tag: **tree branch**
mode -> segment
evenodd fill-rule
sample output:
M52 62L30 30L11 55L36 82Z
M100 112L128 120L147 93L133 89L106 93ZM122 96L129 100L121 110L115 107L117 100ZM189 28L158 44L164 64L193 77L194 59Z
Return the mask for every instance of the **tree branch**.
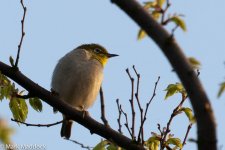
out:
M23 41L24 35L25 37L24 25L27 8L24 6L23 0L20 0L21 5L23 9L23 16L21 22L21 36L20 41L18 47L17 55L15 64L15 68L19 69L18 68L18 65L20 54L21 49Z
M105 116L105 110L104 97L102 86L100 88L100 94L101 108L101 118L105 126L110 127L107 120Z
M118 121L118 126L119 128L118 129L119 133L123 134L122 133L121 117L122 113L121 109L121 105L119 103L119 99L116 99L117 106L119 115L118 116L117 123Z
M139 91L140 79L140 75L137 71L134 65L133 64L133 69L137 77L136 90L135 97L137 101L140 113L140 121L141 123L139 124L142 124L143 120L143 109L140 102L139 97ZM140 125L139 131L138 134L138 142L142 144L143 146L144 144L144 130L142 125Z
M12 79L28 91L32 93L41 99L67 116L68 116L73 120L90 130L91 133L95 133L107 139L112 142L114 142L119 145L118 146L131 150L143 150L145 149L141 146L133 143L132 140L116 131L110 128L108 128L104 125L94 120L94 119L87 115L83 116L83 112L77 110L73 108L65 102L61 100L56 96L42 87L35 83L24 75L19 71L16 71L11 67L7 65L0 61L0 69L1 73Z
M121 105L120 104L120 109L122 113L125 117L126 122L124 123L126 124L124 124L128 131L132 139L135 139L135 137L133 137L131 130L130 131L128 120L127 113L124 112Z
M60 124L63 122L63 121L64 120L53 123L49 124L32 124L23 122L15 119L11 118L11 122L12 121L23 124L27 126L31 126L40 127L49 127Z
M164 53L179 77L188 93L197 120L197 124L198 140L199 141L198 148L200 150L213 150L217 149L216 143L217 143L215 118L208 98L200 82L192 68L186 57L183 53L182 50L176 42L175 39L171 38L170 34L158 23L154 20L147 10L146 10L135 0L111 0L111 2L116 4L136 22L148 35L148 36L152 38L161 49L163 53Z
M135 116L136 112L135 114L134 103L134 79L135 78L131 77L128 67L126 70L126 71L130 79L131 83L131 99L129 100L131 105L132 117L132 128L131 126L132 134L132 139L135 140L136 140L135 137Z
M185 136L185 137L182 143L183 147L182 145L183 148L186 143L187 138L191 128L192 128L192 124L191 122L188 126Z
M80 146L81 148L89 150L93 149L93 147L87 146L86 147L83 143L77 142L79 141L68 139L66 139L64 140L68 140Z

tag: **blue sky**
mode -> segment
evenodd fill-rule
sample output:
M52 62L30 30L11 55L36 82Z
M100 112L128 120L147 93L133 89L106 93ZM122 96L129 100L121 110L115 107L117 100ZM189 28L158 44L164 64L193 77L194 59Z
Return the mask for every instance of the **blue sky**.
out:
M22 72L35 82L49 90L53 68L61 57L74 48L84 43L98 43L107 48L109 52L119 54L119 57L111 59L106 66L103 85L106 107L106 115L112 128L118 129L117 120L118 114L115 100L119 98L124 109L131 118L129 103L130 93L130 81L126 74L125 69L134 65L141 75L140 97L143 107L152 94L155 82L159 75L161 78L157 90L157 95L151 105L145 127L146 138L153 132L157 132L157 123L165 126L173 109L179 102L180 96L175 96L165 101L164 99L165 93L164 89L171 83L180 82L163 54L151 39L146 38L141 41L137 41L137 34L139 27L122 11L115 5L108 1L90 1L86 0L78 1L69 0L65 1L42 0L36 1L33 0L24 2L28 9L26 17L25 28L26 35L24 39L19 65ZM225 44L224 40L225 28L225 1L221 0L197 1L191 0L187 1L183 0L172 1L172 7L169 13L180 13L185 15L185 21L187 25L187 32L184 32L179 29L175 32L175 37L187 56L192 56L198 59L202 65L200 78L211 101L214 109L218 126L218 137L219 141L218 145L224 145L225 133L224 122L225 94L219 99L216 98L220 82L224 81L225 73L225 68L224 64L225 58ZM7 0L0 0L0 17L1 21L0 28L0 60L8 64L9 55L15 57L21 33L21 26L20 22L22 15L22 10L19 1ZM26 127L9 121L9 124L17 130L13 137L13 142L19 144L45 144L48 150L55 149L81 149L79 146L71 142L61 139L60 134L61 125L48 128ZM29 108L29 114L26 122L33 123L52 123L61 120L61 114L52 114L52 108L44 103L44 112L38 113ZM72 134L72 139L76 140L90 146L96 145L101 139L98 135L91 135L88 130L76 123L74 123ZM183 138L188 124L188 120L183 114L175 118L171 128L176 137ZM8 101L4 100L0 105L0 116L8 120L12 117L11 113L8 106ZM92 117L100 121L100 104L99 97L93 107L89 110ZM196 138L196 126L192 127L189 137ZM196 144L188 143L184 149L196 149ZM184 106L190 107L189 101L186 101ZM124 126L123 128L124 133L128 135ZM136 75L131 71L133 76Z

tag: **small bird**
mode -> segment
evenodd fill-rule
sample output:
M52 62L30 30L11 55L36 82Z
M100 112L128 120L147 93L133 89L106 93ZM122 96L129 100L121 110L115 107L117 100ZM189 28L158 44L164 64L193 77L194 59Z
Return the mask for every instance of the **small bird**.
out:
M103 70L109 58L119 56L115 54L109 54L106 49L102 46L98 44L86 44L79 46L70 52L60 59L54 70L52 78L51 86L53 92L57 93L60 99L66 102L70 105L76 109L80 111L86 111L89 107L93 105L99 92L102 83L103 77ZM69 139L71 135L71 129L73 121L69 120L67 116L63 115L63 121L61 131L61 137Z

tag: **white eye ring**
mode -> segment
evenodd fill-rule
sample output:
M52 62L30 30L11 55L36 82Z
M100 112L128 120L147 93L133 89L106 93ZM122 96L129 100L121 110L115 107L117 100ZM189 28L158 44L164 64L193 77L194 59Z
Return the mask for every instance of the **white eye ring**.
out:
M101 51L100 49L96 48L94 50L95 53L99 54Z

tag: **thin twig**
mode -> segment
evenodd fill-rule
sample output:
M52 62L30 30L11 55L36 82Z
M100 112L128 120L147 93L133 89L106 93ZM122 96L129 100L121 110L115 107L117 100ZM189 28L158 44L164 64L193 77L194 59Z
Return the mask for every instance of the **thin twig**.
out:
M185 137L182 144L184 146L182 146L183 148L186 143L187 138L189 133L192 126L192 123L190 123L188 127L186 132Z
M117 120L119 128L118 129L119 133L123 134L122 131L121 118L122 113L121 109L121 105L119 105L119 99L116 99L117 106L119 114L119 115Z
M124 124L127 129L129 133L132 138L133 139L134 138L135 140L135 137L132 137L133 136L131 131L129 127L128 120L127 113L124 112L121 105L120 104L120 109L122 113L125 117L126 123Z
M133 69L136 75L138 80L137 81L136 93L138 96L139 92L139 87L140 79L140 75L137 71L135 67L135 65L133 65Z
M16 94L17 99L18 98L25 99L33 98L35 96L30 93L26 94L28 95L22 95Z
M144 138L143 140L144 136L144 130L142 125L143 119L143 109L140 104L137 106L139 106L140 114L141 121L140 119L141 124L139 129L138 138L138 142L141 142L141 144L144 144ZM136 93L135 96L138 102L139 104L140 102L139 98Z
M133 99L134 95L134 79L135 78L131 77L128 67L126 70L126 71L130 79L131 83L131 99L129 100L131 105L132 117L132 128L131 126L132 134L132 140L135 140L134 136L135 138L135 117L134 102L134 97Z
M163 137L160 143L160 150L163 150L165 146L165 142L167 135L170 131L170 126L174 117L177 115L179 110L182 106L187 97L185 94L182 94L182 99L178 106L174 109L172 114L171 115L166 127L166 129L163 135Z
M23 122L15 119L11 118L11 122L12 121L23 124L27 126L31 126L40 127L49 127L60 124L63 122L63 121L64 120L53 123L49 124L32 124Z
M159 123L158 122L157 127L161 135L162 138L163 135L163 130L162 132L161 127Z
M137 77L137 83L135 97L137 101L140 113L140 117L141 121L140 121L142 124L143 120L143 109L140 103L139 96L139 91L140 79L140 75L137 71L134 65L133 64L133 69ZM142 144L144 144L144 130L142 126L140 125L138 136L138 142Z
M88 150L94 149L92 148L94 147L86 146L83 144L75 140L67 139L65 137L65 139L75 143L76 144L82 146L80 147Z
M170 38L171 40L174 36L174 34L176 30L179 26L177 25L172 29Z
M156 90L158 83L160 79L160 75L155 83L155 86L153 92L153 94L149 101L146 105L146 107L145 111L144 116L141 122L140 129L143 129L144 128L144 124L147 118L147 114L149 106L151 103L153 99L156 95ZM158 127L159 131L160 129L160 125L158 124L159 129ZM163 133L161 132L160 132L161 134ZM140 130L139 133L140 135Z
M20 41L18 47L17 55L15 64L15 68L19 69L18 68L18 65L20 54L21 49L23 41L24 35L25 37L24 25L27 8L24 6L23 0L20 1L20 2L23 9L23 16L21 22L21 36Z
M156 82L155 81L155 85L152 96L149 101L146 105L145 113L144 116L144 120L142 121L144 121L148 118L146 118L147 116L147 114L149 106L151 103L153 99L156 95L156 90L158 83L160 79L160 76L158 76L158 78ZM144 122L142 123L144 124Z
M197 71L197 76L198 78L200 74L200 70L199 69L195 70Z
M100 94L101 108L101 118L105 126L110 127L107 120L105 116L105 110L104 97L102 86L100 88Z
M171 5L172 4L168 1L170 0L167 0L166 3L166 7L165 8L161 10L162 17L161 18L161 23L162 25L166 25L168 22L168 18L165 22L165 15L168 9Z

